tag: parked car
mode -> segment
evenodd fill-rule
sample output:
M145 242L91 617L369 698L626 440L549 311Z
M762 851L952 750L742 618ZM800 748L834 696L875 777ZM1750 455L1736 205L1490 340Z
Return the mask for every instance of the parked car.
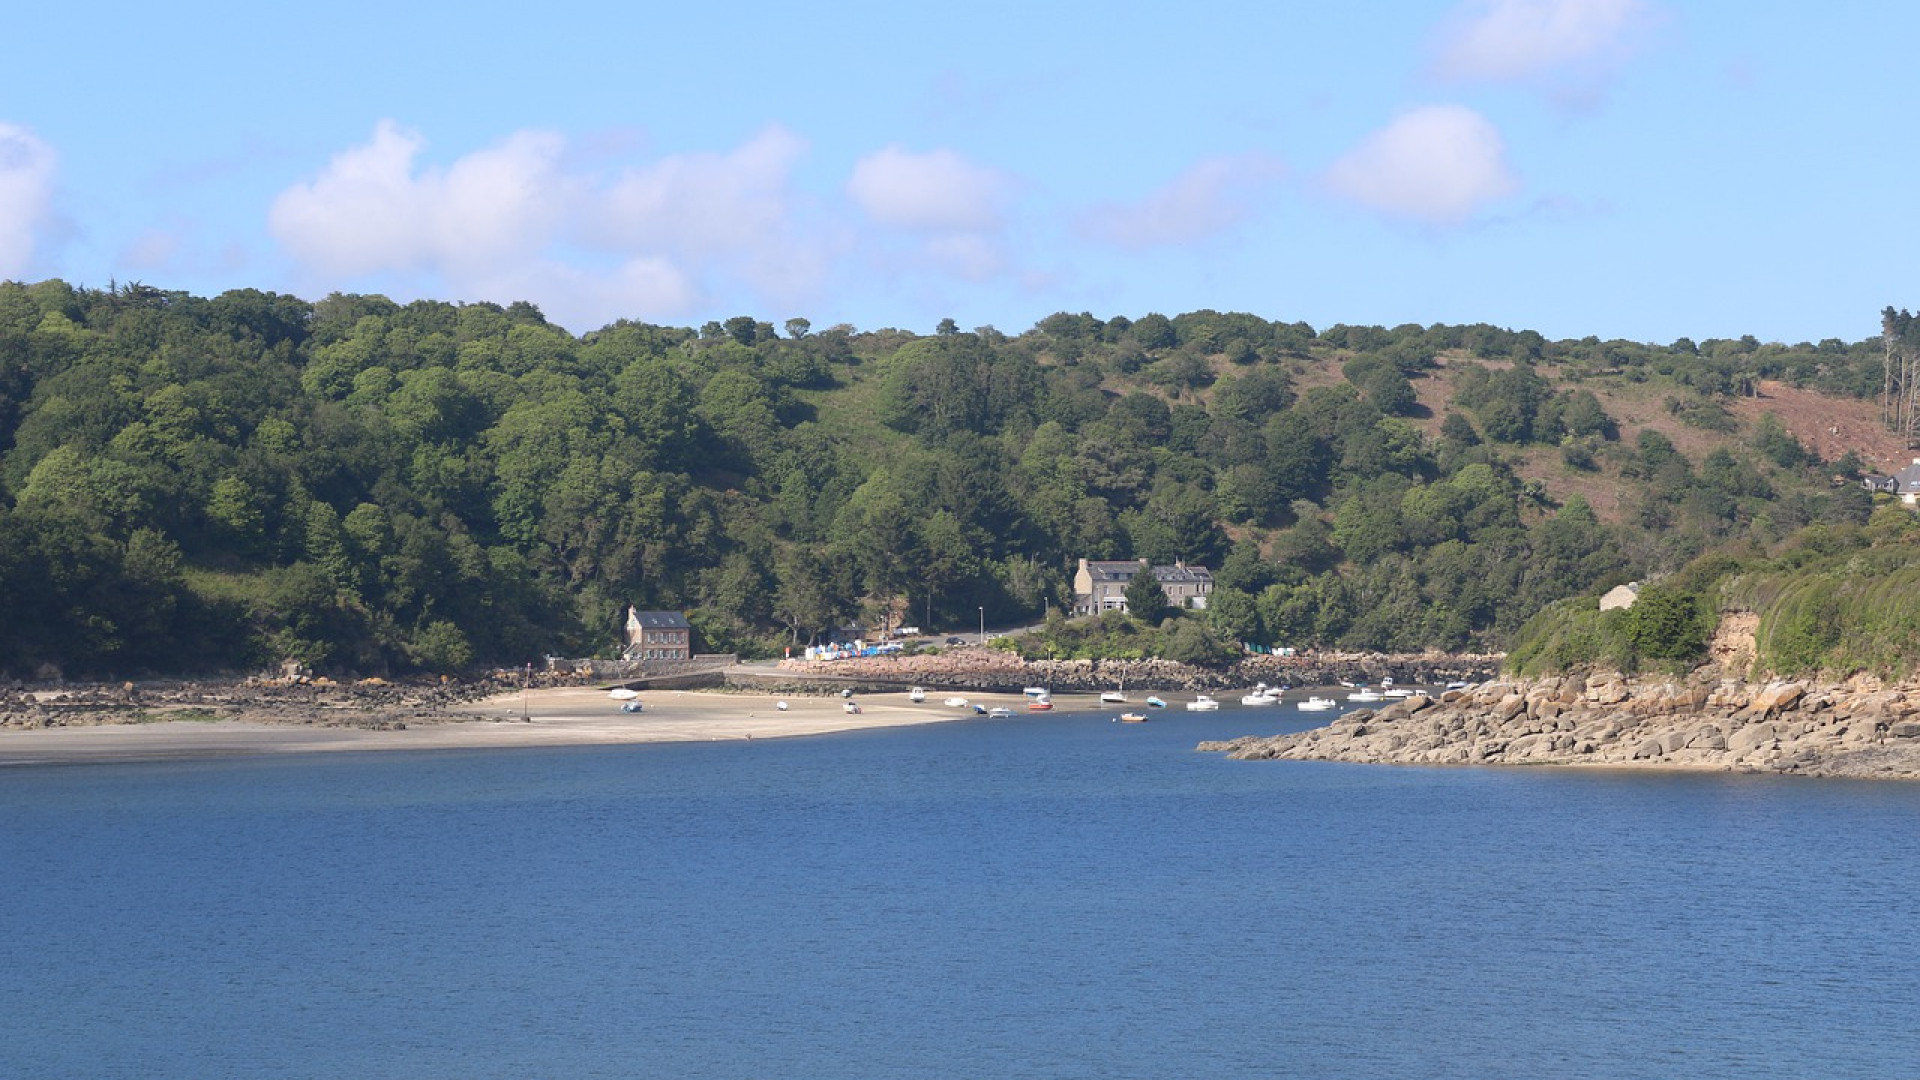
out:
M946 640L946 644L950 646L961 645L965 644L965 640L957 636L949 636Z

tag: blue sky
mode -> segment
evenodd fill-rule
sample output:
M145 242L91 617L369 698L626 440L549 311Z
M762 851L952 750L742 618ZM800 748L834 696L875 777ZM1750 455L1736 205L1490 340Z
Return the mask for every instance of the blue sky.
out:
M898 4L501 4L159 5L106 2L17 12L0 47L0 279L138 282L205 295L247 286L318 298L336 290L459 300L530 300L576 334L624 317L686 326L737 315L928 332L943 318L1017 332L1056 310L1137 316L1212 308L1311 323L1492 323L1556 337L1858 339L1877 333L1880 307L1920 305L1912 251L1915 95L1910 42L1920 39L1920 5L1854 2L1812 6L1704 0L1450 0L1355 3L1066 4L985 0L944 9Z

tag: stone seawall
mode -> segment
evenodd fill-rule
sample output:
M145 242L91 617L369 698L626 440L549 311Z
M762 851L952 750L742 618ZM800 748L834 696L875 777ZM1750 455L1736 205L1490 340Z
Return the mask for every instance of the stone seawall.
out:
M931 654L886 656L832 661L784 660L777 667L779 673L801 678L839 680L878 687L921 686L989 691L1017 692L1028 686L1042 686L1059 693L1097 692L1122 686L1143 691L1208 692L1250 687L1257 683L1323 686L1342 682L1377 683L1389 677L1398 683L1439 685L1454 681L1476 681L1491 677L1499 670L1500 656L1421 654L1312 653L1291 657L1251 655L1224 669L1212 669L1162 660L1023 660L1014 653L970 646Z
M1530 681L1494 681L1468 690L1406 699L1381 709L1348 712L1326 726L1299 733L1200 744L1199 749L1248 760L1279 759L1408 764L1565 765L1685 769L1904 779L1920 779L1920 686L1885 687L1866 682L1824 684L1799 682L1760 684L1705 675L1665 680L1635 679L1611 674Z

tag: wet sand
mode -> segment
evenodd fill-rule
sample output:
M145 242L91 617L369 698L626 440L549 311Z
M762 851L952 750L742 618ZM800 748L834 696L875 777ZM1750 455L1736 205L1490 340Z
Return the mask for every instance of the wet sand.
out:
M929 691L926 702L914 704L905 693L859 695L860 714L846 713L842 698L645 690L638 695L644 711L627 714L604 688L566 687L516 691L447 709L445 715L409 718L402 729L390 730L251 719L185 720L0 730L0 766L149 760L330 751L437 750L762 739L791 737L973 718L972 710L944 706L948 692ZM964 693L969 702L1024 710L1024 699L1017 695Z

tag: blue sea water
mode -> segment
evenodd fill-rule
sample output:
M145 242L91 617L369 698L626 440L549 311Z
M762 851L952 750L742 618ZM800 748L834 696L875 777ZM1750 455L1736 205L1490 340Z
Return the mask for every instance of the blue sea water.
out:
M1708 775L1404 768L1228 760L1192 750L1197 741L1315 722L1233 710L1117 726L1101 714L1062 714L780 741L419 754L376 753L0 770L0 1076L26 1078L920 1078L1437 1078L1896 1077L1920 1074L1920 785Z

